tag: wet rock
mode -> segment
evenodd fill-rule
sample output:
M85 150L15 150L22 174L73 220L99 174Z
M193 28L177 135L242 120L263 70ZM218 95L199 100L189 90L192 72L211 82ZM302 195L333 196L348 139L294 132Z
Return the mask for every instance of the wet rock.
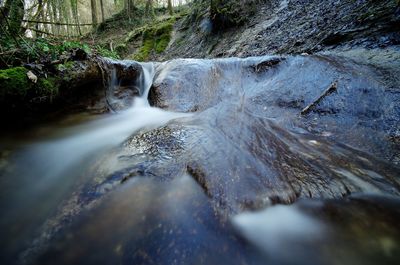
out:
M386 137L394 129L392 120L399 117L398 109L390 107L400 99L387 91L377 68L357 64L351 59L333 55L289 57L277 60L268 58L205 60L177 60L164 63L158 66L150 98L154 105L171 110L189 112L196 111L193 122L183 126L183 130L188 130L183 154L173 160L180 162L173 165L163 164L162 168L179 172L179 167L183 167L199 184L214 202L216 209L232 213L248 209L256 209L270 204L295 202L298 198L340 198L356 192L367 192L400 194L400 183L397 177L399 169L389 161L397 150ZM337 92L326 95L316 108L305 117L300 117L301 109L317 98L337 79ZM254 71L261 66L264 71ZM390 78L392 82L398 83L396 79ZM157 168L157 162L152 166Z
M70 56L64 60L49 62L45 65L41 64L29 64L24 67L18 67L2 70L0 80L2 90L0 94L1 109L0 117L14 126L24 126L28 123L37 123L46 119L51 119L56 115L62 116L68 113L80 112L101 113L107 112L110 108L107 103L105 96L105 92L108 85L109 73L114 69L116 77L121 81L114 88L113 95L125 105L121 109L131 106L134 96L144 93L137 88L141 85L138 82L143 72L142 67L138 62L132 62L114 61L94 56L79 55L79 50L74 50ZM51 72L46 68L52 67Z

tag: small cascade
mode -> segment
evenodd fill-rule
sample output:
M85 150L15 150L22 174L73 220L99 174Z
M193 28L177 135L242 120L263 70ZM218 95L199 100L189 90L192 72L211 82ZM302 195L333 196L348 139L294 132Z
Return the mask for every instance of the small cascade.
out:
M147 99L154 75L154 67L153 63L142 63L140 64L134 61L125 60L123 61L118 61L108 60L107 64L113 67L109 70L108 85L106 92L106 99L108 106L112 111L117 112L128 109L133 106L133 101L140 101L145 105L149 106Z
M16 233L4 233L4 239L9 238L18 243L14 244L20 247L23 242L29 242L32 236L31 232L35 230L43 224L49 214L55 211L60 203L71 195L76 184L82 182L85 177L81 175L90 167L90 163L99 155L117 146L138 130L156 128L165 124L174 119L187 116L186 114L165 111L149 105L147 98L154 75L154 67L152 63L139 64L135 62L125 61L118 61L110 74L109 86L106 92L108 102L114 111L114 113L88 123L70 128L62 132L63 137L57 137L27 145L15 155L12 164L23 165L16 168L8 174L7 179L13 179L12 183L5 182L0 178L0 193L13 204L0 202L0 208L4 216L0 221L0 229L12 225L20 225L25 228L20 230ZM11 247L5 252L14 253L20 251ZM22 225L26 219L30 219L30 225ZM136 68L140 71L131 71Z
M139 64L132 61L122 61L111 72L109 86L107 90L107 99L117 112L117 113L106 117L72 129L70 135L66 136L62 138L40 143L34 145L34 151L41 155L35 157L40 161L34 161L38 168L42 168L41 159L45 160L50 165L45 170L44 175L49 175L54 177L85 157L96 151L118 145L135 132L143 128L154 128L162 125L173 119L186 116L187 114L164 111L158 108L150 106L147 99L154 75L154 67L152 63ZM140 66L140 70L135 79L130 79L126 76L120 76L124 74L124 69L118 69L122 65L127 68ZM119 90L128 90L127 94L119 94ZM59 163L62 159L63 163Z

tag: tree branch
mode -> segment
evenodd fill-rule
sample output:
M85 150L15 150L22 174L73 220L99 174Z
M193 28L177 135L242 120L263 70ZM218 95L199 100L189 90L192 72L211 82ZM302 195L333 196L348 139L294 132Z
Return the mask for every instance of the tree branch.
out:
M337 81L335 81L314 101L303 109L300 114L302 115L306 115L307 114L319 104L323 98L324 98L333 92L337 89Z
M39 24L45 24L58 25L75 26L91 26L94 24L83 24L67 23L54 22L46 21L42 21L26 20L24 18L23 22Z

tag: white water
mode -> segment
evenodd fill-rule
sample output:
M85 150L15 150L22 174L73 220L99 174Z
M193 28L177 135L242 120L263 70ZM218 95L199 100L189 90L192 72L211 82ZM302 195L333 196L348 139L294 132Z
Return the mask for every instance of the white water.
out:
M169 112L149 106L147 98L154 76L154 68L151 63L143 64L143 72L140 77L140 88L143 92L141 96L135 99L132 106L126 110L109 115L104 118L71 128L62 129L63 136L53 139L31 143L14 154L12 163L19 166L11 169L7 178L0 178L1 196L5 198L4 205L0 205L7 217L0 220L0 227L7 227L19 224L14 220L20 220L21 224L28 219L30 225L20 225L25 228L18 231L18 235L13 235L13 240L25 241L30 237L29 233L34 230L56 209L58 204L72 192L74 184L80 181L84 176L85 169L91 166L88 162L99 154L119 145L130 136L139 130L155 128L164 125L173 119L188 116L189 114ZM5 203L12 200L13 204ZM56 127L55 132L60 130Z
M173 119L188 116L188 114L170 112L159 109L150 106L147 99L154 75L154 67L152 63L142 64L143 68L143 72L140 78L140 84L143 90L142 96L135 99L132 107L128 109L107 117L103 119L92 122L79 129L78 132L63 138L35 144L35 149L37 160L36 165L40 166L46 164L44 175L48 176L43 180L48 181L48 178L56 178L63 172L89 155L99 150L103 150L109 147L113 147L121 143L135 132L143 128L153 128L161 126ZM116 82L112 79L111 84Z

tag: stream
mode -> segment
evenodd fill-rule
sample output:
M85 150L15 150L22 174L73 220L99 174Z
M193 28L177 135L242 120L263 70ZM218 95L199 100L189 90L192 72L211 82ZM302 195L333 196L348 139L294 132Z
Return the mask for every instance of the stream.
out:
M14 135L3 135L0 140L0 211L0 264L398 264L400 260L400 210L399 148L400 84L396 74L399 66L395 59L393 68L382 69L373 62L358 61L349 55L321 54L312 56L232 58L208 60L194 59L181 59L158 63L142 63L137 80L118 80L114 70L110 70L106 97L112 113L96 116L77 114L57 123L49 124ZM325 97L306 115L301 114L302 109L319 97L333 82L337 82L337 89ZM138 62L122 61L126 67Z

